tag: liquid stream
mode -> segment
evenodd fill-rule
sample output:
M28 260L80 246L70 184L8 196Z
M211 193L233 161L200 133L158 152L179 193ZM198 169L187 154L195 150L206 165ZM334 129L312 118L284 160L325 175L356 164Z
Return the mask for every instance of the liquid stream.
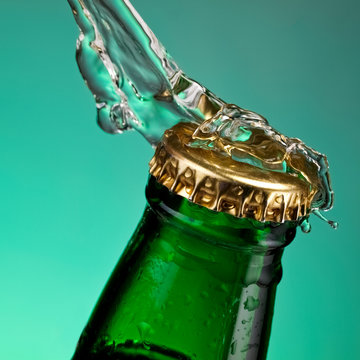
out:
M186 76L133 7L128 0L68 0L81 31L77 43L77 61L82 75L95 98L97 110L97 121L101 128L107 132L114 134L130 129L134 129L143 135L151 145L155 146L160 140L165 130L180 122L192 122L198 125L189 146L206 148L210 151L219 151L237 161L245 162L269 171L285 172L301 178L311 184L317 191L311 205L311 210L333 227L337 228L337 223L327 220L318 210L329 210L333 203L333 192L330 185L328 164L325 156L304 144L301 140L287 137L271 127L266 119L259 114L225 102L216 96L198 82ZM308 232L310 228L305 222L301 229Z

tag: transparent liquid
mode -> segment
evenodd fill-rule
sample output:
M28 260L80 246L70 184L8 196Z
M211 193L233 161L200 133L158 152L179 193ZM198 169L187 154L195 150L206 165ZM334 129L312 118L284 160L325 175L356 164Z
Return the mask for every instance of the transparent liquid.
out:
M180 122L192 122L199 125L189 146L197 146L221 152L237 161L249 163L269 171L285 172L307 181L316 192L311 205L311 211L331 209L333 201L333 192L331 188L327 160L325 156L309 147L297 138L289 138L272 128L264 117L258 114L227 103L216 96L198 82L191 79L185 75L139 15L128 0L69 0L76 20L80 28L80 34L77 44L77 61L81 72L96 101L98 116L98 122L101 128L110 133L120 133L128 129L134 129L139 132L154 146L159 142L165 130ZM337 227L336 223L331 222L332 227Z

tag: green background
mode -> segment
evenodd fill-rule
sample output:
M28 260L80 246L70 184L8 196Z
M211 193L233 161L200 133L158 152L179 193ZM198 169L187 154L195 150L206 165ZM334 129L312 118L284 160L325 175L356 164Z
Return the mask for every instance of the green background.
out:
M96 126L94 102L79 73L74 57L77 28L66 1L19 1L1 0L0 9L1 53L0 57L1 101L0 157L0 359L60 360L70 358L80 333L102 288L139 219L145 204L144 191L152 149L138 134L132 133L116 136L105 134ZM360 332L359 241L359 143L359 2L355 0L336 1L322 0L183 0L178 2L161 0L135 0L133 4L187 74L195 78L225 100L258 112L268 118L274 127L290 136L296 136L328 156L335 193L335 208L327 215L341 223L336 232L312 215L313 231L309 234L300 233L284 254L284 277L279 285L268 359L360 359L359 336Z

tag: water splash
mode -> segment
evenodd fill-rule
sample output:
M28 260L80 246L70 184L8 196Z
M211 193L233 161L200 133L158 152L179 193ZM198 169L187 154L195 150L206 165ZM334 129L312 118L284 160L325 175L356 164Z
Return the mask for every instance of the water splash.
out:
M203 122L196 130L189 145L195 147L200 147L221 152L240 162L244 162L266 170L287 173L302 179L312 185L316 192L311 204L311 210L317 210L322 209L327 210L331 208L333 203L333 192L331 188L327 160L325 156L304 144L300 139L287 137L271 127L266 119L260 115L231 104L226 104L211 118Z
M101 128L110 133L120 133L128 129L132 128L138 131L154 146L159 141L164 131L181 121L188 121L200 123L205 119L213 115L224 103L200 84L187 77L180 69L133 7L128 0L109 1L105 0L69 0L76 21L80 28L80 35L77 42L77 61L82 75L95 98L98 112L97 119Z
M165 130L180 122L192 122L199 125L189 146L205 147L212 151L220 151L235 159L270 171L285 172L300 178L312 185L316 193L311 204L311 211L327 210L332 207L333 199L326 157L295 138L289 138L272 128L264 117L251 111L226 103L200 84L185 75L139 15L128 0L68 0L81 31L77 43L77 61L82 75L95 98L97 110L97 120L101 128L110 133L117 134L129 129L134 129L139 132L154 146L159 142ZM332 227L337 228L336 222L327 221Z

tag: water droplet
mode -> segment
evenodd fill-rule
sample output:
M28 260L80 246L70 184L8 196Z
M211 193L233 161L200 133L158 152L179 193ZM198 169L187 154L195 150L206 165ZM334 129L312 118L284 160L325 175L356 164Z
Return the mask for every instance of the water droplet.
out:
M235 355L236 354L237 342L236 340L231 343L230 348L231 355Z
M309 233L311 230L311 226L308 220L306 218L300 225L301 230L305 233Z
M338 223L338 222L330 220L327 219L320 211L316 210L312 212L314 213L314 214L322 220L328 223L333 229L337 229L339 224Z
M145 322L141 322L137 324L137 327L141 340L144 344L144 345L148 345L149 338L153 332L153 330L151 326L147 323Z
M252 296L248 296L245 302L244 303L244 308L249 311L252 311L259 307L260 303L260 301Z
M205 298L205 299L209 297L209 294L205 291L203 291L200 293L201 297Z
M229 286L223 283L220 285L220 290L226 293L229 293Z

